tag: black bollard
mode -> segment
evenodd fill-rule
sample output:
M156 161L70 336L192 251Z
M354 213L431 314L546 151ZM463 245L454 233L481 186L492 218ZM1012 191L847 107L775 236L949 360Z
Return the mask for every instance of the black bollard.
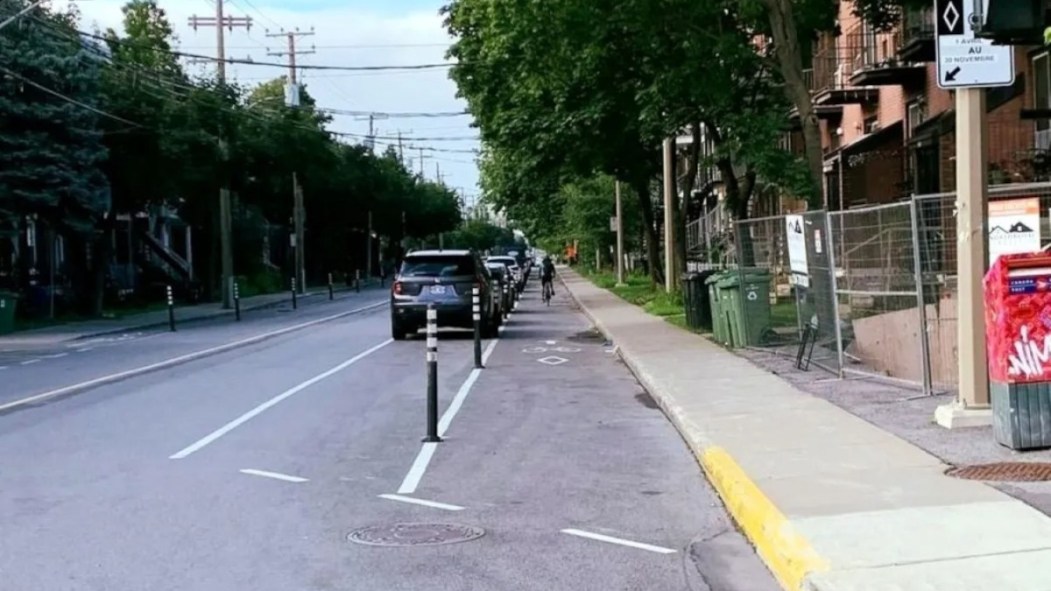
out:
M360 270L355 270L355 289L356 293L360 293L361 289L361 275Z
M240 299L239 292L239 285L235 279L233 282L233 297L235 316L235 320L239 322L242 320L241 313Z
M441 442L438 432L438 361L437 312L432 303L427 310L426 340L427 350L426 356L427 364L427 435L423 441L427 442Z
M329 299L331 302L334 298L334 291L333 278L332 273L328 273L328 289Z
M297 289L296 278L293 277L291 281L292 305L293 310L296 310L298 306L297 301Z

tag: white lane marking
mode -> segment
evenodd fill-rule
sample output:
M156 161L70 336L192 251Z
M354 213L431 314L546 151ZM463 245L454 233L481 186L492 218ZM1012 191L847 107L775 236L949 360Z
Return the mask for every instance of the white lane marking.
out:
M397 492L401 495L414 494L437 448L437 443L431 442L424 442L410 469ZM477 380L482 370L474 369L462 385L450 406L439 420L439 427L438 431L439 437L443 436L468 395L472 386ZM492 339L483 353L482 360L484 366L492 354L499 339Z
M8 368L8 366L0 366L0 370L7 370Z
M437 447L437 443L431 442L425 442L421 447L420 451L417 456L397 492L402 495L409 494L413 494L417 488Z
M257 343L279 336L352 315L389 305L386 301L378 303L262 334L176 357L144 366L116 373L31 396L5 404L0 405L0 412L55 397L145 374L216 354L236 349L240 347ZM77 349L77 352L85 352L91 348Z
M286 399L339 372L392 343L393 339L389 339L320 374L293 387L263 403L182 450L173 455L169 459L183 459L205 447L255 417Z
M82 347L84 348L79 348L74 352L80 353L84 353L93 350L93 348L91 347Z
M69 353L57 353L59 354L47 355L43 356L44 359L59 359L65 357L69 355Z
M258 476L294 483L301 483L308 482L308 479L279 473L252 469L243 469L239 471L244 474Z
M662 554L672 554L677 552L676 550L667 548L599 534L589 532L575 529L562 529L562 533L595 540L634 548Z
M463 511L464 507L448 504L409 497L393 494L382 494L378 496L384 499L429 507L451 511Z
M20 363L20 365L25 366L31 365L34 364L39 363L43 360L41 359L29 359L31 360L24 361Z
M557 341L552 340L549 340L545 341L545 344L549 345L553 345L557 344Z
M450 405L440 419L438 425L438 436L443 438L454 417L458 413L471 389L481 373L482 369L473 369L458 391Z

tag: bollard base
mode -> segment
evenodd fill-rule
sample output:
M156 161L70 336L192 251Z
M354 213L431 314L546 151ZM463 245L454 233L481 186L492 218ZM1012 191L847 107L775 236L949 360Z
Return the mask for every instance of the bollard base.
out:
M442 438L436 436L432 437L430 436L426 436L428 437L424 437L421 441L427 443L437 443L444 442Z

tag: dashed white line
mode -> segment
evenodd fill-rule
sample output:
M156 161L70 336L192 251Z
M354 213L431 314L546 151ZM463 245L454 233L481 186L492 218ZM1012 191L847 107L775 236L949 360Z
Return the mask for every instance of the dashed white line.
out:
M91 347L82 347L84 348L79 348L75 350L75 352L80 353L84 353L93 350L93 348Z
M384 499L429 507L439 509L451 511L463 511L464 507L449 504L392 494L382 494L378 496Z
M392 343L393 339L389 339L320 374L293 387L263 403L182 450L169 457L174 460L183 459L212 443L243 424L286 399L339 372Z
M69 355L69 353L57 353L59 354L47 355L43 356L44 359L59 359L65 357Z
M251 475L263 477L294 483L301 483L308 482L308 479L274 472L251 469L242 469L240 472L247 475Z
M31 360L24 361L20 363L20 365L25 366L31 365L34 364L39 363L43 360L41 359L29 359Z
M668 548L633 541L575 529L563 529L562 532L566 534L624 546L662 554L672 554L678 551Z

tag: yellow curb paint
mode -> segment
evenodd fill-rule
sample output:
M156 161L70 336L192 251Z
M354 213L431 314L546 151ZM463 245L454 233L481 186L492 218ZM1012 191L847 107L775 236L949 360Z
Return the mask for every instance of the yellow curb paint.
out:
M783 588L787 591L800 591L806 576L810 573L828 571L828 562L816 553L807 539L795 532L790 522L762 492L730 455L723 448L711 447L700 453L700 464L724 502L728 510Z

